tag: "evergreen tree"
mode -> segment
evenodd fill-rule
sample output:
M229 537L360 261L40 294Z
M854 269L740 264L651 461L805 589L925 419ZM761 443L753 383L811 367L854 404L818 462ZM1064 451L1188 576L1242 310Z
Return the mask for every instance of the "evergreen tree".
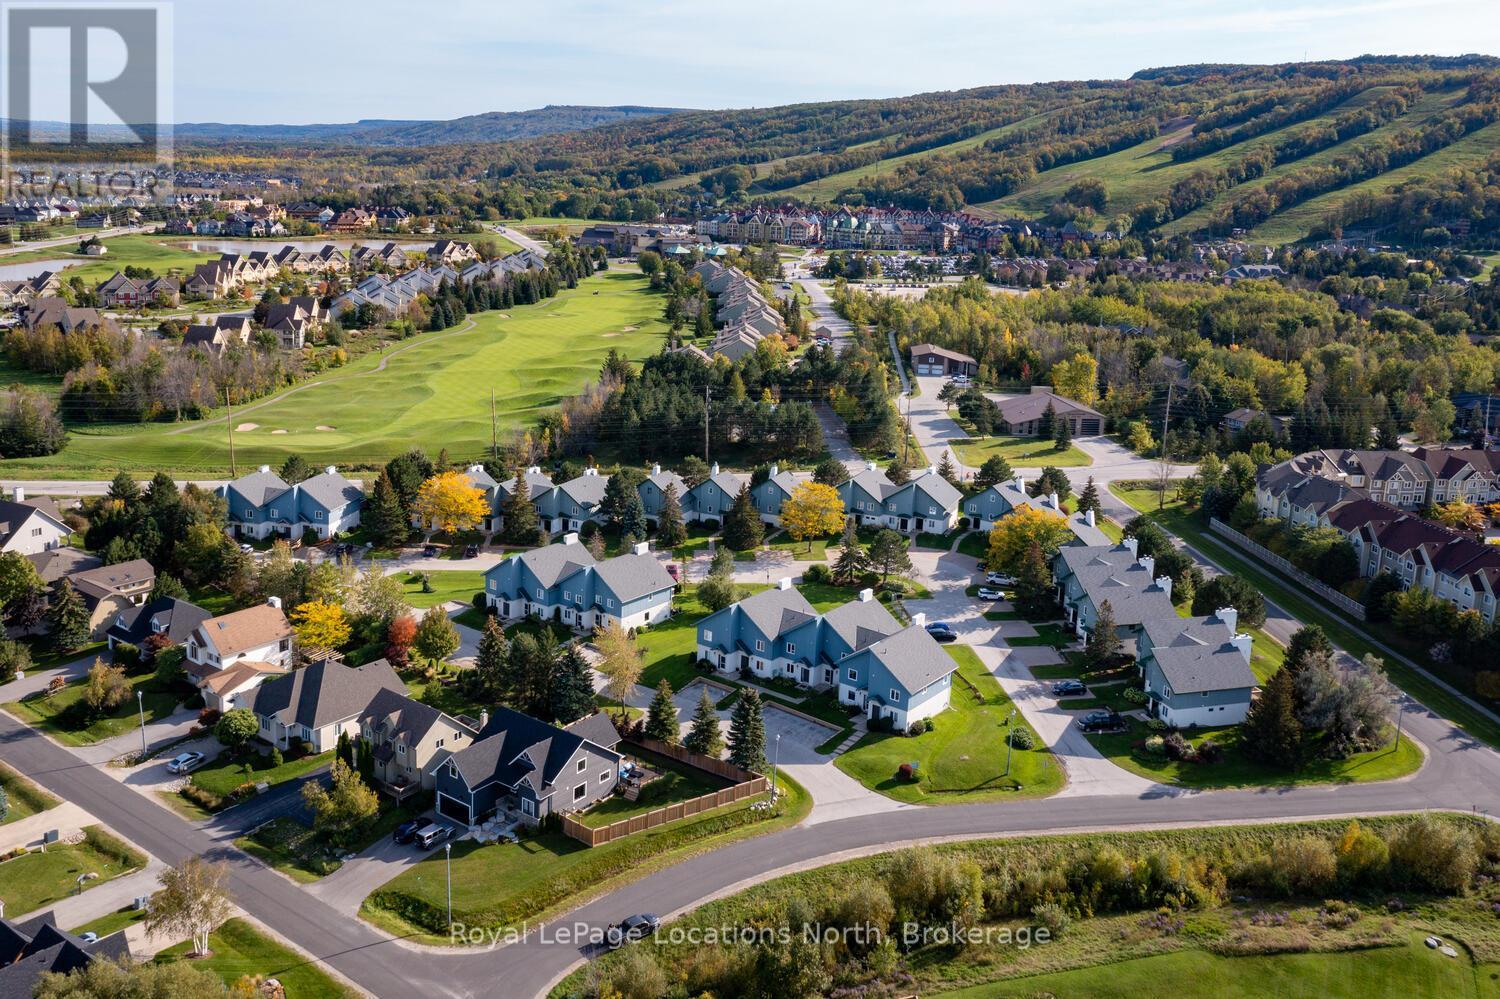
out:
M670 549L682 544L688 538L680 503L675 484L669 483L663 492L662 504L658 516L658 543L661 548Z
M1039 541L1034 540L1028 545L1016 576L1015 597L1017 606L1024 612L1035 615L1045 612L1051 602L1053 580L1049 565Z
M576 646L569 645L563 652L552 685L552 712L554 724L567 725L593 712L595 708L595 695L590 667Z
M1098 490L1093 477L1089 476L1085 488L1078 498L1077 509L1080 514L1091 510L1095 511L1096 517L1102 513Z
M377 545L394 547L409 537L410 529L407 513L403 508L388 469L382 471L375 484L370 499L361 512L361 523Z
M64 652L74 652L88 644L91 635L89 625L89 612L70 579L65 577L55 586L47 614L52 632L52 640L55 647Z
M765 746L765 735L762 706L758 692L754 688L744 687L732 708L729 738L729 760L744 769L759 772L766 768Z
M1397 450L1400 446L1400 432L1399 425L1392 407L1387 403L1377 427L1377 448L1384 450Z
M850 477L846 467L843 463L833 458L828 458L818 463L814 470L813 481L822 484L837 487Z
M1106 599L1101 602L1097 609L1097 617L1094 627L1090 630L1084 652L1084 661L1092 670L1098 670L1108 665L1121 649L1121 641L1116 631L1116 622L1111 602Z
M1007 460L1001 455L993 455L984 462L976 474L972 484L976 490L983 491L992 486L1011 480L1014 474L1012 469Z
M1240 739L1249 756L1264 763L1289 771L1299 767L1302 756L1302 727L1296 715L1296 685L1292 672L1284 667L1277 670L1263 688L1260 696L1252 705L1241 727Z
M1331 656L1335 654L1335 648L1323 628L1315 623L1298 628L1288 643L1283 665L1294 676L1302 670L1314 655L1322 655Z
M679 740L680 724L671 686L664 678L659 684L649 708L644 733L648 737L664 742L675 743Z
M1053 434L1054 448L1058 451L1065 451L1071 445L1071 428L1069 419L1054 419L1055 429Z
M630 494L624 498L619 517L619 525L621 533L621 546L624 551L627 545L644 539L648 533L649 525L643 503L638 493L633 490Z
M509 673L510 647L497 617L487 616L477 648L473 673L482 694L488 700L509 703L512 697L511 678Z
M693 753L717 759L723 753L724 742L714 702L706 685L701 688L700 698L695 710L690 730L684 740L684 746Z
M511 495L505 500L502 510L504 521L502 537L509 544L530 546L545 543L545 536L540 525L540 519L530 497L524 465L518 464L513 474L514 484Z
M726 546L736 551L744 551L760 547L764 537L764 528L758 513L753 504L747 482L740 489L725 520L722 533Z
M311 465L298 454L292 454L287 457L280 468L279 477L290 486L299 483L313 476L314 471Z
M840 547L833 568L833 576L835 581L843 585L849 585L862 577L869 569L869 559L864 547L858 539L854 518L850 517L846 521Z
M1056 421L1054 405L1049 400L1038 422L1038 436L1045 438L1054 436L1055 431L1054 425Z
M956 488L962 489L962 481L958 469L952 459L952 451L945 447L937 470L941 477Z
M888 581L890 575L903 573L911 571L912 565L909 554L909 539L892 529L886 528L879 531L869 547L869 559L871 567L881 574L882 583Z
M164 572L157 575L147 601L153 601L165 598L172 598L185 601L188 597L187 589L179 580L169 573Z

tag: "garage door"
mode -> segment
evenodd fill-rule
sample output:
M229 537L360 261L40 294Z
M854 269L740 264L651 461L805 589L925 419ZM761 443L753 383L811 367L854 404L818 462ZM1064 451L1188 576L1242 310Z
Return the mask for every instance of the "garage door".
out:
M466 826L471 824L470 807L465 803L440 792L437 797L437 809L440 815L460 823Z
M1099 418L1085 418L1080 420L1080 436L1086 436L1097 435L1101 433L1101 424Z
M918 365L917 372L920 375L941 375L945 373L942 365L935 365L928 364L924 365Z

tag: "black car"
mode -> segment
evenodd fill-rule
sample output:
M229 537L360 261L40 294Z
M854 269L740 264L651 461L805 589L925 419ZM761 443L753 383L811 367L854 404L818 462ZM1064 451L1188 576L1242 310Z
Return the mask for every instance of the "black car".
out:
M1079 718L1078 723L1080 728L1085 732L1112 732L1122 730L1125 726L1125 718L1113 710L1097 710L1088 712Z
M426 825L428 820L420 818L406 821L397 826L393 832L393 841L398 844L405 844L413 842L419 829Z
M949 628L935 628L929 627L927 630L931 637L940 643L949 643L957 640L957 634Z
M438 553L438 549L436 545L428 544L423 546L422 553L423 557L431 558L436 557Z
M464 557L467 559L477 558L479 554L479 546L471 544L464 549Z
M1051 688L1054 696L1063 697L1081 696L1087 693L1087 687L1082 681L1075 679L1066 679L1054 683Z
M606 940L610 949L617 949L626 943L640 940L655 933L661 922L656 914L645 913L630 916L621 922L607 927Z

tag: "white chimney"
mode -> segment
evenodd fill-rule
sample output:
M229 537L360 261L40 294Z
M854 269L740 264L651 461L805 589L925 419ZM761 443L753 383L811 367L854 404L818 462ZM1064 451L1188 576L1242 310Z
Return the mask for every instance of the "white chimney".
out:
M261 473L269 473L270 469L269 465L262 465L257 469Z
M780 590L788 590L792 588L792 577L784 577L778 580L777 587Z
M1122 543L1128 550L1133 558L1137 554L1138 546L1138 538L1131 536L1123 539Z
M653 476L661 474L662 469L659 463L654 463L652 467L652 474Z
M720 472L720 467L718 462L714 462L711 466L711 475L717 476Z
M1155 584L1170 600L1172 587L1172 580L1170 576L1162 576L1155 579Z
M281 609L282 607L282 602L280 597L276 596L271 596L266 599L266 604L274 608Z
M540 466L530 466L527 470L528 474L540 474L541 471Z
M1092 507L1085 512L1085 522L1091 527L1097 526L1095 512Z
M1230 642L1243 656L1247 665L1251 662L1252 654L1253 640L1249 634L1240 633L1233 635Z
M1138 560L1138 564L1145 569L1148 575L1154 570L1154 557L1150 556L1141 556Z
M918 627L925 628L926 624L926 616L925 612L918 612L912 615L912 625Z
M1234 634L1237 624L1237 609L1233 607L1226 607L1222 608L1218 608L1214 613L1215 618L1224 624L1231 633Z
M1021 472L1015 472L1013 479L1014 488L1020 489L1024 489L1024 479Z
M1047 500L1049 505L1055 510L1060 510L1061 508L1059 495L1055 492L1053 492L1048 494Z
M779 474L779 464L773 462L769 468L769 476L774 478L775 476Z
M488 709L482 707L479 713L479 727L482 729L486 727L490 717Z
M562 540L564 545L571 545L579 543L579 534L570 532L564 535Z
M586 469L584 473L587 476L598 476L598 470L597 466L593 466Z
M25 501L25 489L21 486L17 486L14 488L13 497L15 502L19 503Z
M331 475L336 474L336 466L330 465L325 467L325 473Z
M870 602L874 597L873 589L867 588L859 591L858 596L858 600L861 602Z
M642 555L647 554L650 550L650 543L647 541L642 541L635 544L632 549L633 553L637 555Z
M872 461L868 461L866 464L866 471L874 471L878 468L876 462Z
M926 470L927 474L931 475L935 475L937 472L936 466L929 464Z

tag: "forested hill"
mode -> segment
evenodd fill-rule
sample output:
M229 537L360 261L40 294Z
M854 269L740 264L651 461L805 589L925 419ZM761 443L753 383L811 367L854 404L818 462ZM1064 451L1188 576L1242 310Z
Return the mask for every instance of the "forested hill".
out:
M454 179L468 180L475 210L622 219L647 218L706 199L729 204L778 203L875 205L910 209L967 210L981 215L1069 221L1117 231L1224 232L1238 228L1281 241L1388 211L1387 189L1396 184L1443 186L1428 197L1450 216L1485 216L1488 207L1454 203L1493 186L1485 177L1500 166L1500 64L1494 56L1362 57L1355 60L1259 66L1207 65L1147 69L1123 80L1090 80L987 87L879 100L853 100L722 111L686 111L494 144L409 146L304 161L308 180L335 190L380 184L382 195L420 200ZM188 160L232 156L251 163L268 153L233 144L186 152ZM448 129L394 128L402 134L439 144L459 123L444 123ZM272 154L278 164L298 159Z
M255 125L208 123L186 123L175 126L176 138L190 142L227 141L239 142L356 144L380 146L420 146L459 143L493 143L586 129L643 117L654 117L675 113L678 109L635 106L595 106L549 105L542 108L512 112L489 112L448 120L364 120L348 123L295 125Z

